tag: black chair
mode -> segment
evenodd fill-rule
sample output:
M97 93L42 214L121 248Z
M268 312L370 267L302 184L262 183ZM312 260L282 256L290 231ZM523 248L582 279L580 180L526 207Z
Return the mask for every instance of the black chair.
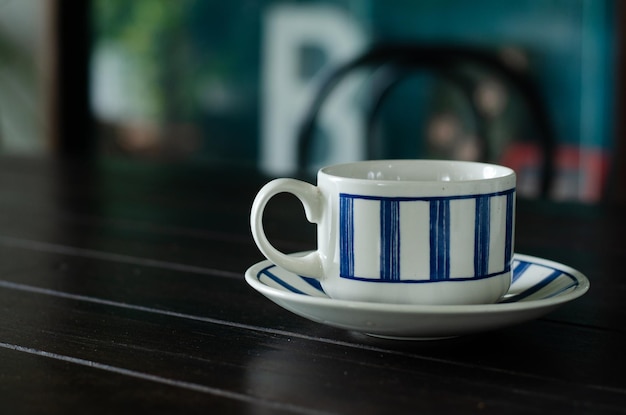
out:
M374 127L383 102L392 90L396 88L415 70L427 69L444 76L468 95L469 102L473 102L470 95L473 88L472 81L462 74L458 69L464 65L470 64L478 66L497 76L518 92L523 99L536 125L538 142L543 155L540 173L540 197L547 198L550 193L554 175L554 161L555 145L554 134L546 106L536 83L527 74L523 74L507 65L497 54L489 50L452 46L430 46L409 44L378 45L335 69L322 83L308 110L305 114L297 137L298 143L298 166L305 171L307 165L318 115L326 99L340 82L356 70L365 68L370 69L384 67L383 77L372 89L372 103L367 118L366 134L367 156L372 158L375 146ZM476 107L472 105L472 112L476 119L480 143L480 159L487 161L491 156L484 132L488 121L482 116Z

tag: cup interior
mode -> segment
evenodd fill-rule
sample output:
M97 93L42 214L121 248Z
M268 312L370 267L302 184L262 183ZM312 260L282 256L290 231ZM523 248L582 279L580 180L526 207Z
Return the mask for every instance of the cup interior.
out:
M323 168L321 172L333 176L351 179L356 179L380 181L429 182L462 182L493 179L509 176L514 174L512 169L502 166L485 163L458 161L436 160L376 160L374 161L365 161L335 165Z

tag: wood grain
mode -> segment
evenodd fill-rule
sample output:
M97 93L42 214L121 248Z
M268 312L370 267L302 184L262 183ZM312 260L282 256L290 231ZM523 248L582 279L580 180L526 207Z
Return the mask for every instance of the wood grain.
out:
M245 169L229 171L230 180L221 180L226 172L199 167L59 164L55 162L9 159L0 165L0 403L11 413L131 412L180 413L411 413L626 413L625 311L622 303L626 289L621 272L622 247L619 242L626 224L619 209L519 201L515 251L549 258L578 268L591 279L591 291L582 298L541 319L497 331L442 341L420 342L382 340L314 323L285 311L251 289L242 278L245 268L262 259L248 232L248 212L254 194L267 178ZM275 200L264 221L281 249L291 251L314 248L315 229L307 225L297 201L287 197Z

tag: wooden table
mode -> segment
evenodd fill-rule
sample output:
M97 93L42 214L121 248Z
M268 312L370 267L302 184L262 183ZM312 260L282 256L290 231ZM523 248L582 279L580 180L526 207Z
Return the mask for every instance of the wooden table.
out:
M42 160L1 159L0 166L0 401L2 413L306 413L468 413L522 414L626 413L626 277L621 261L625 256L626 219L621 209L523 201L518 202L516 251L565 263L587 274L592 287L585 296L538 320L491 332L431 342L381 340L312 322L281 309L249 287L242 278L246 268L262 259L250 236L248 218L252 198L266 179L252 169L143 164L123 162L61 163ZM265 226L278 247L288 252L313 248L315 229L307 224L297 201L287 196L271 202Z

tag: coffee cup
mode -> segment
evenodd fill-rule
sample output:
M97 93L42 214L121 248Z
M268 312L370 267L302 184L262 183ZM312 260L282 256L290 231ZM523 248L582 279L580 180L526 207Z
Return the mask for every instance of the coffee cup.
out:
M319 280L324 290L332 299L388 303L437 305L494 303L506 293L511 283L511 267L513 255L516 174L508 167L476 162L434 160L373 160L334 165L320 169L317 176L317 186L296 179L282 178L269 181L257 194L251 210L251 230L258 248L273 263L289 271ZM293 193L303 205L307 219L317 225L317 250L303 255L284 254L271 245L264 231L262 220L267 203L275 195L282 192Z

